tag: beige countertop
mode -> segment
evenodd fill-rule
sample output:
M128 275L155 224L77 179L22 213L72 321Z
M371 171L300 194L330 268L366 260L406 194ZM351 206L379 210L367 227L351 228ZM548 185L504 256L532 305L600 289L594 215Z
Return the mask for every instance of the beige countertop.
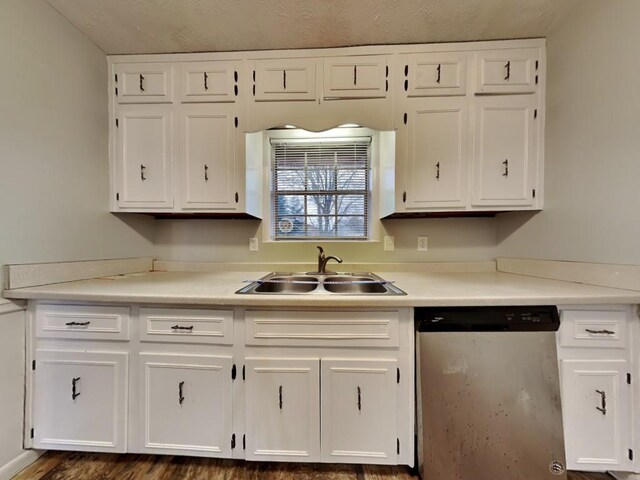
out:
M610 288L496 272L468 273L439 273L385 272L381 275L406 292L407 296L379 296L314 294L292 295L239 295L234 292L248 284L243 281L260 278L268 272L148 272L7 290L3 293L5 297L13 299L26 299L163 304L295 307L404 307L427 306L455 306L563 304L631 304L640 303L640 292Z

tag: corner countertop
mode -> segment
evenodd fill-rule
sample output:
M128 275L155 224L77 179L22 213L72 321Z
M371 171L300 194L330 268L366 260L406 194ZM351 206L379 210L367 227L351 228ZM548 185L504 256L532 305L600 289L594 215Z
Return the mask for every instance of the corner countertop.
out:
M406 296L333 295L327 294L279 295L239 295L234 292L247 285L244 281L260 278L269 272L146 272L16 289L3 291L5 298L94 302L117 302L122 303L283 307L392 307L453 306L599 304L640 304L640 292L530 277L521 275L497 272L467 273L440 273L384 272L382 276L407 292Z

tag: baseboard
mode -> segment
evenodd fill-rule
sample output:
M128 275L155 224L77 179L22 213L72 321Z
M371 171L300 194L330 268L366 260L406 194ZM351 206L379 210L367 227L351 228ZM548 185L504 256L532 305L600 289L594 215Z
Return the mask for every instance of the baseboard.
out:
M613 476L615 479L620 480L640 480L640 474L624 472L609 472L609 474Z
M45 453L44 451L36 450L26 450L11 461L0 467L0 480L10 480L15 475L36 461L39 457Z

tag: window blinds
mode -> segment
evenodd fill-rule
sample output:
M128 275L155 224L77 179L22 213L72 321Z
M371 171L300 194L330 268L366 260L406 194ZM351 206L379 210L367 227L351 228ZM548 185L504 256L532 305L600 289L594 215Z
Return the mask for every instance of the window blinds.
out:
M299 239L345 239L366 240L369 236L370 177L371 171L371 137L353 137L317 140L271 139L271 154L272 176L271 181L272 203L272 231L274 240Z

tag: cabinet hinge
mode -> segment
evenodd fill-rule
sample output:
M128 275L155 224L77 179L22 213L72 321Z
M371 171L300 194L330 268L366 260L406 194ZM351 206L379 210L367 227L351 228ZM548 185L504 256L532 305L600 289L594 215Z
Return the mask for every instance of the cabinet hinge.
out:
M628 457L630 461L633 461L634 459L634 453L632 449L628 449Z
M34 428L31 428L30 431L30 438L33 439L34 437Z
M397 453L399 456L400 452L400 441L398 437L397 439Z
M538 114L538 110L536 108L534 111L534 119L537 119Z
M242 370L242 379L244 382L245 378L245 365L243 365Z
M231 376L232 380L235 380L236 378L237 371L236 366L234 363L231 370Z
M253 96L255 96L256 91L256 87L254 83L253 85Z
M238 128L239 120L238 122L238 117L235 117L234 121L235 127L236 128Z
M238 203L239 201L239 195L237 191L235 194L235 203Z
M32 370L36 370L36 360L33 360L32 363Z
M116 74L114 74L115 81L117 84L118 80L118 75Z
M408 117L407 113L404 113L404 115L403 120L405 125L406 125L408 121Z
M409 68L408 64L407 66L406 64L404 68L404 73L405 77L408 76Z
M388 79L386 80L385 81L385 92L388 92L389 87L389 83Z
M116 127L119 127L119 119L116 118L115 121Z
M235 434L232 434L231 441L231 449L235 449L236 443L236 438Z
M257 81L256 80L256 72L254 68L252 75L253 82Z
M246 436L247 435L243 434L242 441L243 450L246 450Z
M627 384L631 385L632 381L632 377L631 373L627 373Z
M401 369L397 368L397 382L399 385L400 381L400 370Z
M537 74L535 77L535 84L537 85L539 82L539 77Z
M403 204L404 203L406 203L406 191L404 191L402 197Z
M116 200L119 201L119 193L116 193Z
M115 87L115 95L117 98L118 94L118 87Z
M532 198L536 198L536 189L533 189L532 192Z
M537 59L535 62L535 69L538 70L539 66L539 62Z

